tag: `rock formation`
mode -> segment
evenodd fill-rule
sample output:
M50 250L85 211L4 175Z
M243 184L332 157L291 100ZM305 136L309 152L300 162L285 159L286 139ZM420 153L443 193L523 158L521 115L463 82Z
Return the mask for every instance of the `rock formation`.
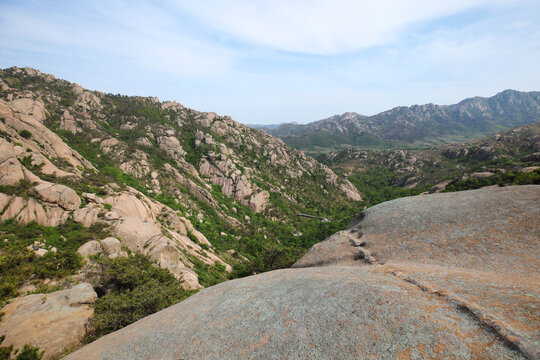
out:
M46 294L36 294L18 298L2 309L3 315L0 324L0 336L6 336L2 346L12 345L16 348L21 348L27 344L38 347L45 352L45 359L53 359L63 355L66 351L78 347L86 332L86 326L93 313L91 304L97 299L97 295L90 284L84 283L69 289Z
M540 354L539 312L540 308L540 258L538 236L540 232L540 186L521 186L517 187L492 188L448 194L436 194L399 199L375 206L360 214L347 229L314 246L292 269L275 271L223 283L204 290L182 302L106 336L70 355L65 359L128 359L132 358L269 359L331 359L386 358L390 359L449 358L537 359Z

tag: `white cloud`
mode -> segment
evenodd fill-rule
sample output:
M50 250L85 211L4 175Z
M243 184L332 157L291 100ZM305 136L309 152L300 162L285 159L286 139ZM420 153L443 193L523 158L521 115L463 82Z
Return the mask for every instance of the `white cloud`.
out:
M462 12L480 6L496 6L510 3L515 4L522 1L496 0L385 0L369 1L347 0L321 0L317 1L301 0L211 0L205 1L177 0L176 4L215 30L233 37L253 44L278 50L316 54L335 54L343 52L351 52L370 47L387 44L399 38L401 32L409 26Z
M491 95L506 88L537 90L540 77L540 26L537 19L540 14L538 0L456 0L452 2L440 0L380 0L373 4L362 1L207 0L119 1L91 0L80 2L19 0L8 4L0 0L0 67L29 65L94 89L136 95L156 95L163 99L174 99L196 109L231 114L237 120L247 122L311 121L349 110L371 114L399 105L430 102L451 103L473 95Z
M2 48L8 48L15 51L35 51L43 54L49 52L83 58L90 54L108 61L114 61L127 67L133 64L152 71L160 70L174 75L207 77L218 76L229 71L233 61L233 53L222 46L202 41L190 34L174 16L159 6L140 2L135 3L121 2L93 1L82 11L68 5L60 10L43 13L38 9L11 6L0 7L3 12L0 16L0 25Z

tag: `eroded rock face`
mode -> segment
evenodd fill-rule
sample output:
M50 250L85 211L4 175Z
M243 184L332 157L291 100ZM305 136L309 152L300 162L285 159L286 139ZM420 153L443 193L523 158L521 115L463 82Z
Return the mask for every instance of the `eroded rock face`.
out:
M45 359L55 359L62 355L68 350L79 345L86 333L86 325L93 313L92 303L97 299L97 295L90 284L84 283L69 289L46 294L38 294L17 298L0 310L4 313L0 325L0 335L6 336L2 346L12 345L16 348L21 348L26 344L39 347L45 354Z
M293 267L354 265L361 266L372 263L379 271L393 274L429 293L439 293L441 297L470 310L479 321L489 324L497 324L497 332L531 358L538 356L540 347L540 320L537 315L540 311L540 186L536 185L500 187L453 193L443 193L398 199L377 205L360 214L349 228L312 247Z
M458 358L493 357L520 358L519 354L507 348L490 333L448 304L431 295L418 291L414 285L372 271L368 268L360 269L353 267L333 267L327 268L293 269L275 271L220 284L204 290L183 302L141 320L121 330L106 336L70 355L65 359L244 359L357 359L366 358L409 359L414 352L421 358Z
M540 273L540 258L530 258L538 249L538 235L540 231L540 187L535 185L496 188L486 188L469 191L433 194L403 198L383 203L367 209L343 234L339 242L347 246L346 250L337 252L333 260L333 242L325 241L315 245L294 265L298 267L313 266L324 260L326 264L344 264L343 258L352 258L356 255L358 247L351 245L349 235L365 243L364 248L369 250L381 263L406 262L504 272L510 270L523 273Z
M75 191L68 187L63 185L57 184L47 183L43 183L34 187L32 193L37 196L40 200L51 203L55 203L64 209L72 211L80 207L81 201L79 197Z
M204 290L182 302L106 336L70 355L67 359L193 358L208 359L275 359L347 359L370 358L406 359L422 358L537 359L539 355L540 330L540 247L537 240L540 229L540 186L531 185L409 197L377 205L360 214L347 229L314 246L292 269L275 271L223 283Z
M0 116L5 117L5 124L1 123L0 128L7 133L14 135L24 130L29 131L32 136L31 139L19 139L22 143L34 148L38 145L49 157L62 158L74 167L80 166L89 168L93 168L92 164L83 158L79 153L72 149L56 134L47 128L43 123L45 115L43 102L39 99L33 99L34 94L28 93L22 97L15 99L10 102L0 100Z
M0 137L0 185L12 185L22 180L26 180L32 182L40 180L37 177L22 166L15 155L15 151L12 144L4 139Z

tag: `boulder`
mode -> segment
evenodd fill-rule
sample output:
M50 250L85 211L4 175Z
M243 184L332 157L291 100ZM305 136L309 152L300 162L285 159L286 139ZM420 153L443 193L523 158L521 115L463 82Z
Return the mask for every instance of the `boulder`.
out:
M139 217L131 216L120 219L115 229L115 234L121 241L123 245L133 251L143 251L147 242L151 240L152 238L162 236L161 229L156 224L142 221Z
M10 201L8 206L4 211L4 212L1 217L2 221L16 217L26 206L27 203L23 198L19 197L13 197Z
M540 161L540 152L536 152L525 156L522 158L521 157L521 161L525 162L529 162Z
M96 241L97 240L92 240L82 245L77 251L77 253L84 257L88 257L89 256L98 254L103 252L103 248L100 242Z
M492 176L495 175L494 173L490 172L477 172L472 174L469 176L473 178L482 179L487 178Z
M429 193L438 193L445 189L448 185L449 185L450 181L443 181L433 186L429 191Z
M10 105L14 111L20 114L21 119L33 121L38 120L41 124L45 119L45 106L43 102L39 99L33 99L30 97L26 97L22 98L18 98L13 100Z
M103 248L107 254L111 254L120 253L121 251L121 242L116 238L112 237L108 237L100 241L101 244Z
M154 213L159 213L162 205L160 206L149 201L144 201L141 194L139 198L134 194L124 192L119 195L107 197L103 202L113 205L118 212L127 217L131 217L133 216L137 217L143 221L147 221L152 219Z
M85 208L80 208L76 209L73 213L73 220L78 223L81 223L83 226L88 227L97 222L98 218L98 214L101 212L102 208L101 206L91 203L84 207Z
M90 284L84 283L69 289L46 294L34 294L15 299L1 310L4 314L0 323L0 335L5 336L3 346L12 345L16 348L21 348L26 344L39 347L45 354L44 359L56 359L69 350L79 346L86 333L86 326L93 313L93 309L90 305L97 299L97 295Z
M40 203L34 198L29 198L26 204L26 207L22 209L16 217L19 224L25 225L29 223L34 221L40 224L46 223L47 216L45 211Z
M183 149L179 141L176 137L172 136L164 136L159 139L159 147L172 157L177 160L181 159L186 153Z
M519 172L522 173L528 173L533 172L539 169L540 169L540 166L529 166L531 167L526 167L519 169Z
M255 212L259 212L263 211L266 207L268 198L269 198L269 194L268 191L262 191L252 196L249 201L249 207Z
M91 193L82 193L83 198L88 202L99 204L103 204L103 199L95 194Z
M361 201L363 200L360 193L358 191L355 186L346 179L341 179L342 183L340 186L341 189L345 194L348 198L354 201Z
M71 211L77 209L81 204L81 200L75 191L68 187L63 185L58 184L54 184L45 182L45 183L40 184L31 189L31 193L39 198L40 200L51 203L55 203L64 209Z
M70 114L68 110L65 110L61 118L60 123L60 128L64 130L70 131L71 133L76 134L78 131L77 125L74 117Z

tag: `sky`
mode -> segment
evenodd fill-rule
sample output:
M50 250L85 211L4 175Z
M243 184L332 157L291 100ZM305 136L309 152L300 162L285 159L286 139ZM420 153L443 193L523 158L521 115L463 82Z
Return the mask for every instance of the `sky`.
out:
M200 111L213 111L247 124L304 123L351 111L371 115L398 106L429 103L450 104L471 96L490 96L509 88L523 91L540 90L540 0L374 0L250 0L62 1L0 0L0 68L29 66L79 84L88 89L128 95L156 96L162 100L173 100Z

